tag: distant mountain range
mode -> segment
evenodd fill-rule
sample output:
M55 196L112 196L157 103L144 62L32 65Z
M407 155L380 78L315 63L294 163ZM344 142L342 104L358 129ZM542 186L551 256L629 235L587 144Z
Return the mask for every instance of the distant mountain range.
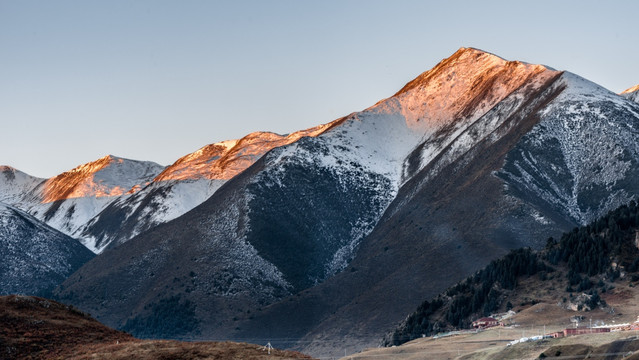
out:
M9 167L0 168L0 201L75 238L97 254L55 290L56 297L89 312L108 325L136 332L136 324L147 324L192 306L198 329L179 335L186 338L227 338L257 342L280 338L280 346L292 346L315 355L331 354L331 350L376 345L380 338L422 302L512 249L527 245L538 249L548 237L586 223L639 195L639 107L636 87L618 95L576 75L542 66L510 61L474 48L463 48L413 80L394 95L365 110L351 114L327 124L285 136L269 133L254 133L237 140L208 145L165 168L150 162L141 162L108 156L48 180L34 178ZM163 309L169 298L174 309Z

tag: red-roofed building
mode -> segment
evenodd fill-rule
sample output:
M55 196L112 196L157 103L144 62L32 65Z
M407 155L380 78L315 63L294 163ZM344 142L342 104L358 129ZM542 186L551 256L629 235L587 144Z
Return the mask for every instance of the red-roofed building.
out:
M489 317L485 317L477 320L472 323L473 328L487 328L491 327L498 326L500 325L499 321L493 318Z
M580 335L584 334L601 333L610 332L610 328L568 328L564 330L564 335L567 336Z

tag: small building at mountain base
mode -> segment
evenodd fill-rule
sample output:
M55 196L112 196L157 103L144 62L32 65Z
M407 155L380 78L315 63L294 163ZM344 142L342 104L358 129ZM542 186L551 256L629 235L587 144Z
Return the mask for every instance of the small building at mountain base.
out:
M477 320L472 323L473 328L487 328L491 327L498 326L500 325L499 321L493 318L489 317L485 317Z

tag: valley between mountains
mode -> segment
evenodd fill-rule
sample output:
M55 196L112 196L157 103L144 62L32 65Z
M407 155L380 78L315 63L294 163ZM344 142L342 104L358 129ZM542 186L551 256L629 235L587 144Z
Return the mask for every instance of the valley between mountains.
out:
M140 337L200 340L227 339L295 349L315 356L334 356L376 345L418 306L515 248L542 249L549 238L586 224L639 196L639 89L635 87L617 95L571 72L504 59L477 49L463 47L389 97L368 108L316 127L285 135L263 132L206 146L165 167L152 162L131 160L109 155L49 179L38 179L6 165L0 168L0 288L3 294L46 295L85 311L107 325Z

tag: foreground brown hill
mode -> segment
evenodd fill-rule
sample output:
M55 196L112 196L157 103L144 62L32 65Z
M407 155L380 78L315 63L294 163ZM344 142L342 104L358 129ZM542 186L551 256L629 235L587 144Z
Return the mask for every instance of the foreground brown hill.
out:
M0 297L0 358L16 358L55 358L68 352L71 348L93 344L125 342L135 340L131 335L108 328L86 314L68 306L40 297L10 295Z
M299 353L273 349L269 355L263 346L243 343L217 342L198 342L192 343L176 341L139 340L126 333L114 330L100 323L88 315L73 308L48 299L37 297L12 295L0 297L0 359L168 359L310 359L310 357Z

